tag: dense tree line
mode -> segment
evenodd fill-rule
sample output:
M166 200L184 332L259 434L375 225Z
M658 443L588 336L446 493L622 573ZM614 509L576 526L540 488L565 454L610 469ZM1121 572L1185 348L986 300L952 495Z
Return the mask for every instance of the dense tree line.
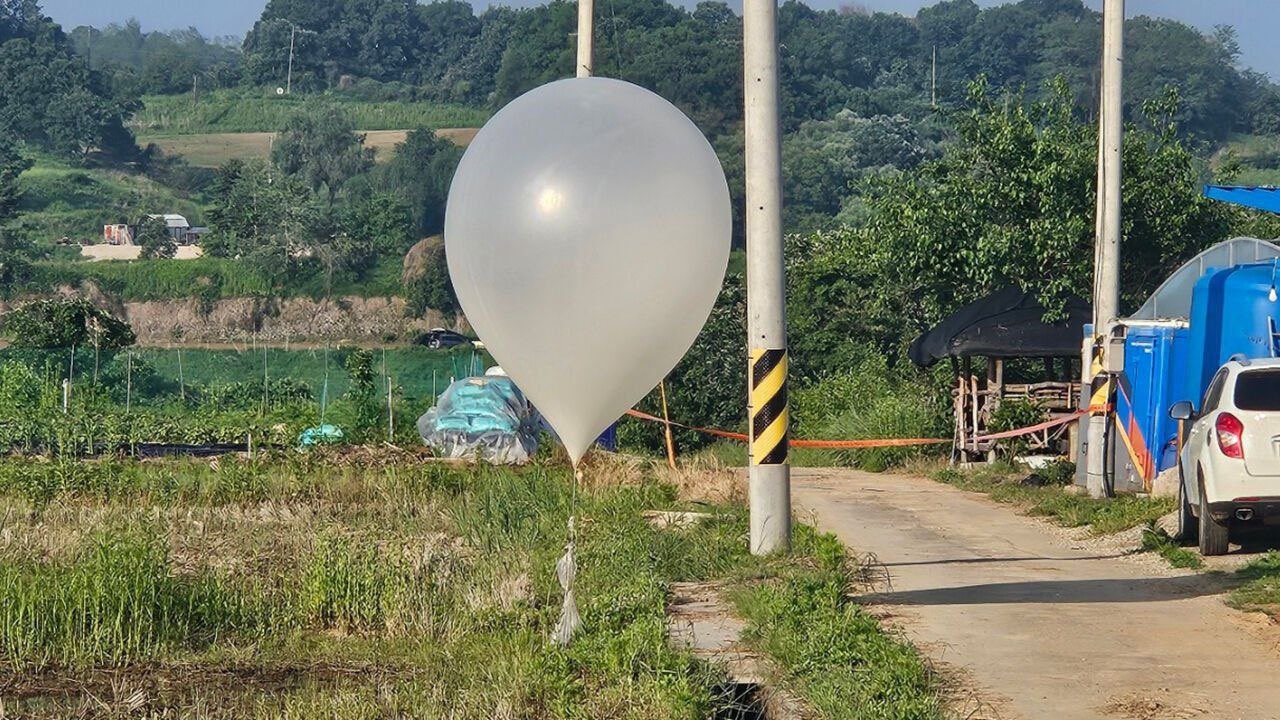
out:
M68 34L76 50L92 68L107 73L120 91L135 95L176 93L185 91L234 86L241 82L241 52L234 38L207 38L194 28L181 30L143 32L138 19L130 19L122 25L113 24L101 29L85 26L76 27Z
M945 106L963 102L966 85L981 74L996 88L1026 88L1035 96L1050 78L1064 76L1078 105L1088 114L1095 105L1101 17L1078 0L1029 0L982 9L972 0L944 0L910 17L889 13L815 10L793 0L780 6L779 19L785 121L791 131L807 120L828 120L845 109L864 117L903 114L916 119L928 113L934 93L931 68L937 51L936 95ZM419 5L415 0L271 0L244 42L246 80L256 84L278 84L285 78L291 32L295 40L294 85L316 89L335 87L360 79L402 84L421 96L495 108L536 85L572 74L576 5L562 0L522 10L498 6L475 16L469 3L450 0ZM740 115L741 21L724 3L706 1L689 11L660 0L614 0L598 8L596 72L638 82L679 104L712 136L728 131ZM1229 27L1207 35L1176 21L1139 17L1127 23L1126 106L1132 116L1171 83L1178 86L1184 101L1178 121L1183 132L1219 140L1229 132L1275 128L1280 117L1276 89L1262 76L1237 68L1239 49Z
M944 0L911 16L848 10L820 12L793 0L779 7L783 122L787 134L788 229L829 229L861 218L866 180L908 169L932 155L951 131L946 115L965 103L967 84L980 75L996 91L1024 92L1027 102L1041 100L1051 79L1062 78L1076 113L1090 121L1096 113L1101 17L1078 0L1029 0L983 9L972 0ZM342 90L372 97L406 97L455 102L495 109L535 86L573 74L576 3L560 0L523 10L497 6L476 15L468 3L450 0L421 4L411 0L271 0L243 43L245 82L275 86L285 81L291 35L295 47L293 87ZM741 19L722 2L703 1L690 11L663 0L613 0L598 7L595 73L629 80L656 91L686 111L712 140L730 178L739 217L742 201L741 96ZM1239 49L1228 27L1207 35L1175 21L1138 17L1127 24L1126 111L1137 119L1143 105L1176 86L1182 98L1175 121L1180 133L1198 146L1217 146L1231 133L1280 130L1280 92L1266 78L1238 67Z
M117 93L106 76L89 68L58 25L43 15L36 0L1 0L0 6L0 136L7 142L21 141L66 156L82 158L96 149L127 158L136 152L133 138L123 122L136 106L135 98Z
M291 120L276 142L270 161L233 161L220 168L210 188L210 217L215 233L203 244L211 255L246 258L281 284L300 271L323 271L328 287L337 276L361 278L382 258L395 259L403 256L415 240L442 231L443 209L448 187L462 149L424 129L412 131L396 148L392 160L378 166L348 117L331 106L304 109Z

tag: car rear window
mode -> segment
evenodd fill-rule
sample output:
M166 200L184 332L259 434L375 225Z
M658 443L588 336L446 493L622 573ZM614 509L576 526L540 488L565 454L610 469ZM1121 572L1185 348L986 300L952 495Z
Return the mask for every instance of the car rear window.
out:
M1243 372L1237 377L1234 394L1234 403L1240 410L1259 411L1280 411L1280 368L1274 369L1256 370Z

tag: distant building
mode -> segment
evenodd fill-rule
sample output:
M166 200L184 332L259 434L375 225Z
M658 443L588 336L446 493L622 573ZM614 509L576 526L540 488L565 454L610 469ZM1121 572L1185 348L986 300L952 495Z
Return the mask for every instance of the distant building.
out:
M198 245L202 236L208 233L209 229L205 227L193 227L183 215L177 214L149 214L148 219L163 219L165 223L169 234L178 245ZM117 245L134 245L138 229L138 224L106 224L103 229L103 241L108 244Z

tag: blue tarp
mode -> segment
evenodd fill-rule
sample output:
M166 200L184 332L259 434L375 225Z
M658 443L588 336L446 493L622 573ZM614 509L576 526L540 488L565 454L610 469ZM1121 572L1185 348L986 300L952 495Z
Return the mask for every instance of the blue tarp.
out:
M445 457L478 457L489 462L515 464L527 462L536 452L540 422L536 413L523 394L509 378L502 376L467 377L454 382L439 396L436 405L419 419L417 427L424 442Z

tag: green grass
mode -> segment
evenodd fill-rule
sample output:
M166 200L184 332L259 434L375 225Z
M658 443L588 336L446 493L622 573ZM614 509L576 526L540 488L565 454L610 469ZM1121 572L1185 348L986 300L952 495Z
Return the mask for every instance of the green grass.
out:
M824 718L856 720L926 720L946 717L936 689L936 681L930 668L910 646L881 629L877 620L849 598L851 578L859 573L834 537L799 528L796 546L799 554L813 559L805 566L790 566L768 581L743 587L734 595L737 607L750 624L748 642L777 661L784 673L784 681Z
M1166 560L1171 567L1183 569L1199 569L1204 567L1203 558L1196 552L1182 546L1162 529L1151 523L1144 530L1141 547L1144 551L1156 553Z
M826 718L940 718L932 678L915 651L880 627L842 592L859 570L835 539L800 528L793 557L761 559L746 553L746 509L735 506L704 507L713 517L694 527L660 530L643 519L644 510L685 508L671 489L646 476L633 485L571 488L569 467L539 464L522 469L428 465L383 454L354 461L332 452L270 456L256 460L97 463L103 484L117 489L109 500L71 491L38 508L0 482L0 661L8 665L6 710L20 717L65 717L90 694L103 699L102 715L130 715L129 692L96 689L94 675L107 667L127 685L149 687L146 710L155 716L340 718L403 717L490 718L494 716L657 719L710 717L721 701L719 670L668 646L664 620L669 584L687 579L729 582L752 627L751 642L775 656L789 685ZM562 551L569 514L579 516L577 597L584 625L567 649L546 641L562 600L552 567ZM608 464L587 470L607 477Z
M1260 135L1234 135L1225 148L1236 155L1242 166L1240 175L1232 180L1232 184L1243 185L1275 186L1280 184L1280 142L1274 136Z
M1253 560L1235 573L1235 578L1241 583L1228 595L1228 604L1240 610L1266 612L1272 615L1280 615L1280 551L1271 551L1266 554Z
M386 130L427 128L478 127L487 119L487 112L462 106L438 103L398 101L372 102L362 101L336 94L310 95L301 93L280 97L271 92L224 90L205 94L195 104L189 95L161 96L144 96L142 109L136 113L130 122L131 127L141 135L246 132L270 132L282 130L290 117L310 107L321 105L338 106L350 115L358 130Z
M316 268L310 272L293 274L284 287L274 286L271 280L250 263L232 258L203 257L198 259L177 261L165 260L108 261L104 262L60 261L35 263L35 276L29 284L33 289L48 290L63 285L76 285L90 280L101 289L124 301L140 301L197 298L208 300L241 297L389 297L401 294L402 257L381 258L363 278L338 278L326 289L323 270Z
M13 222L25 235L41 245L48 245L65 236L75 241L94 242L101 240L103 224L134 220L146 213L181 213L195 226L204 221L203 209L199 204L144 176L99 168L79 168L39 155L36 164L19 176L19 187L22 193L18 219Z
M94 535L72 560L60 562L16 558L0 565L0 651L13 664L114 664L157 655L166 650L209 645L226 633L256 634L276 620L270 608L247 586L231 588L212 575L174 577L167 551L161 539L133 528L117 528Z
M697 451L693 457L708 459L729 467L742 467L747 465L748 459L747 447L745 443L728 440L720 440ZM833 452L819 449L791 447L788 454L788 461L791 465L799 467L830 467L847 465L845 459Z
M1059 485L1040 485L1028 484L1020 481L1026 475L1007 465L998 464L978 467L967 471L948 468L933 473L933 479L967 490L987 494L995 501L1014 505L1031 515L1048 517L1066 527L1088 527L1098 534L1111 534L1152 522L1175 509L1175 501L1171 498L1143 497L1123 494L1111 499L1096 499L1068 493Z

